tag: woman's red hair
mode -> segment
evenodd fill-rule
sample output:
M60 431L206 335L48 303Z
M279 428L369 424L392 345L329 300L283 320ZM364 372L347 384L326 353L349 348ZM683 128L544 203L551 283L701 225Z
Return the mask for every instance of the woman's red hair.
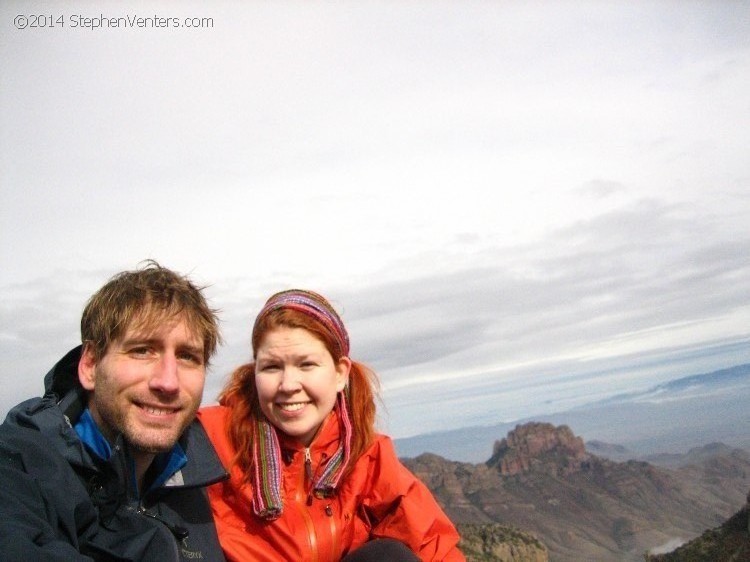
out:
M251 479L253 423L262 418L255 382L255 363L251 362L235 369L219 397L219 402L230 409L230 422L227 429L230 440L237 451L234 461L242 470L247 481ZM351 467L357 459L373 441L375 433L375 397L377 393L378 381L374 372L362 363L352 361L348 384L344 392L352 423ZM339 347L330 332L311 316L285 307L268 313L256 323L252 338L253 355L255 356L259 345L269 331L282 327L303 329L308 331L323 343L336 363L342 357L335 352Z

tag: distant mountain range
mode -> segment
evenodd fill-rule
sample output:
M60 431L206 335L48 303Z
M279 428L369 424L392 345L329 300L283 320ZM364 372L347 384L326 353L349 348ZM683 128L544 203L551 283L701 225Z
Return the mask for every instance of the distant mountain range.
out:
M623 394L560 413L536 416L508 423L462 428L394 440L397 450L401 457L415 457L427 451L452 460L468 462L483 462L492 454L491 446L499 435L504 435L516 426L532 421L548 422L554 425L567 425L580 435L586 435L593 453L616 460L638 459L659 454L676 454L713 442L721 442L736 447L750 449L750 363L709 373L684 377L651 387L645 391ZM605 452L600 448L608 444L615 444L621 450ZM498 418L502 418L502 412L498 412Z
M647 552L666 552L699 535L705 530L719 526L745 506L750 485L750 452L715 442L682 455L671 455L661 459L669 468L641 461L616 462L596 455L587 450L583 440L568 427L537 422L517 426L502 439L495 441L485 462L477 464L452 461L431 453L403 459L406 466L425 482L462 533L462 545L470 561L491 560L546 560L546 556L557 562L600 561L643 561ZM728 534L731 540L749 536L741 533ZM507 531L510 526L524 532L516 535ZM602 445L622 453L617 447ZM493 557L492 552L506 554Z

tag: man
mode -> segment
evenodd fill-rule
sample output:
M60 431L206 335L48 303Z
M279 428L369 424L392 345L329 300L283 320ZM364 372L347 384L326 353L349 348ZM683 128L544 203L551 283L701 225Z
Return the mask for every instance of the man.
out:
M219 342L218 320L198 288L187 279L149 260L143 268L118 274L88 300L81 319L82 344L65 355L45 377L45 396L25 401L11 410L0 428L0 559L12 561L146 561L223 560L204 488L227 476L199 423L193 419L202 397L207 365Z

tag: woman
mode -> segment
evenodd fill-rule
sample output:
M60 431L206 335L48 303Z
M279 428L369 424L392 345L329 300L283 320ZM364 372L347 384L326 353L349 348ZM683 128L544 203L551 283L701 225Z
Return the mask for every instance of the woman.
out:
M220 396L220 405L204 409L198 414L231 477L208 490L222 546L229 561L319 560L325 561L377 559L406 560L465 560L456 546L460 536L426 487L399 462L390 438L375 433L374 375L367 367L349 358L349 338L340 317L323 297L310 291L292 290L272 295L256 318L252 335L253 362L237 368Z

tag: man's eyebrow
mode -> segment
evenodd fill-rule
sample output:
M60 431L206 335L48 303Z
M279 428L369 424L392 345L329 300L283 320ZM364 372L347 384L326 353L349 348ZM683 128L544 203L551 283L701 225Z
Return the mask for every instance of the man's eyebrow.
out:
M200 344L195 345L185 343L187 344L182 344L177 346L178 350L187 351L198 354L203 354L205 349L204 345Z
M143 334L135 334L123 339L122 342L123 345L148 344L155 344L159 339L149 335Z
M146 334L135 334L127 338L123 339L122 344L126 346L131 345L141 345L145 344L150 345L162 345L162 339L157 336ZM196 344L188 343L178 343L176 347L181 350L204 354L205 345L201 342Z

